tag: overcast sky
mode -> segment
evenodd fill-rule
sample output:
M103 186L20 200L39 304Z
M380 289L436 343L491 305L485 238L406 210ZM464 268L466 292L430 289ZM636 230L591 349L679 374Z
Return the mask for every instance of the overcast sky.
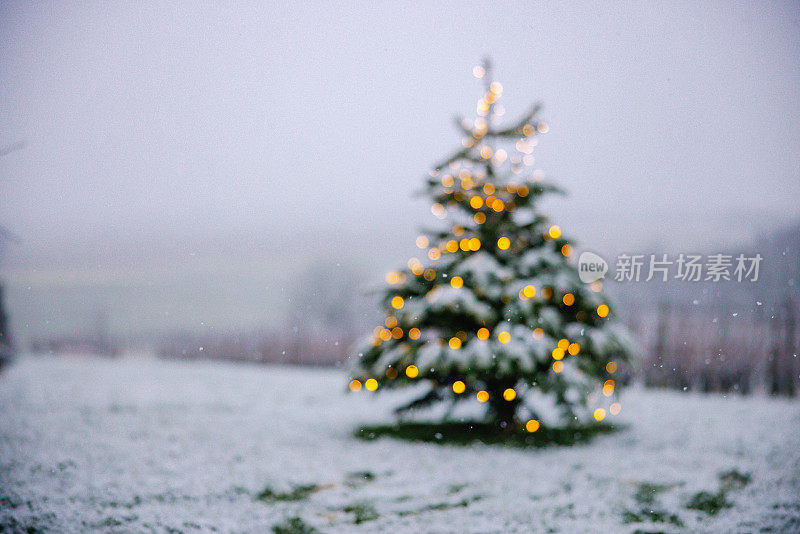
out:
M510 119L538 100L551 129L537 148L537 165L569 191L570 197L546 204L554 219L583 245L600 250L659 246L687 250L747 240L755 231L800 218L800 4L793 2L586 3L530 2L458 2L400 3L191 3L2 3L0 13L0 148L24 139L26 147L0 158L0 222L21 240L6 250L2 270L15 276L52 271L101 272L124 265L159 267L189 256L229 261L230 257L331 257L376 262L412 251L414 229L431 220L427 203L411 197L428 168L459 143L451 117L471 113L482 88L471 75L472 66L491 53Z

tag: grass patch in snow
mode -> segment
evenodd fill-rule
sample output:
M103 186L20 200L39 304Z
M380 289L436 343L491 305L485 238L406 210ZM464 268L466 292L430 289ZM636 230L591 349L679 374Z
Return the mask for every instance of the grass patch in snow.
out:
M693 495L685 506L688 509L701 511L709 515L715 515L724 509L731 508L734 504L727 499L729 492L741 490L750 482L752 476L748 473L742 473L735 469L719 474L720 485L717 492L701 491Z
M269 502L286 501L297 501L306 499L312 493L318 490L319 486L316 484L309 484L307 485L294 485L290 490L283 492L274 490L271 486L266 486L257 496L258 500Z
M516 447L541 447L554 445L567 446L586 443L598 435L619 431L619 426L606 423L596 423L558 427L541 426L537 432L530 433L520 429L510 433L499 433L492 424L481 422L454 422L400 422L389 425L374 425L362 426L354 432L355 437L365 440L373 440L383 437L419 442L425 442L450 445L467 445L478 443Z
M354 524L360 524L366 522L375 520L379 518L379 515L376 510L371 504L364 502L359 502L347 506L342 510L346 513L350 513L354 514Z
M319 533L317 529L307 524L299 517L291 517L282 523L274 525L272 528L273 534L314 534Z

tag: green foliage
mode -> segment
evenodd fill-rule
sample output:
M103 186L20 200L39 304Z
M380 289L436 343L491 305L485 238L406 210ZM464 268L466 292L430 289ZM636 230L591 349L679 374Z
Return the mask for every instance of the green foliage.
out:
M437 423L415 422L400 422L392 425L363 426L354 433L356 437L365 440L373 440L385 437L413 441L462 446L478 443L517 447L543 447L553 445L567 446L586 443L596 436L617 431L620 427L610 424L598 423L557 427L549 427L541 426L537 432L530 433L520 429L498 434L496 427L492 423L478 422L445 422Z

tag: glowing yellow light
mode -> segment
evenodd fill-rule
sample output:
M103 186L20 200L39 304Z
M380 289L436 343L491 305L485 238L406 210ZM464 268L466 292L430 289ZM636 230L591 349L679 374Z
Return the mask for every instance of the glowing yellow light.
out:
M561 252L563 256L568 257L570 256L572 252L572 248L570 244L566 244L561 247Z
M501 212L505 208L505 204L502 200L498 199L497 199L491 204L491 209L495 211L496 212Z
M372 378L369 379L364 382L364 386L367 390L371 391L375 391L378 387L378 383L376 379Z
M493 93L497 95L501 94L503 89L502 85L498 82L492 82L489 90Z
M392 367L388 367L385 373L386 377L392 380L396 379L398 375L398 370Z
M392 298L391 303L392 307L396 309L400 309L402 308L404 304L404 299L399 295Z
M540 339L544 337L544 330L541 328L537 328L533 330L532 334L535 339Z
M571 343L568 348L568 351L570 355L576 355L579 353L580 349L580 345L577 343Z
M481 328L477 331L477 335L478 339L485 340L489 338L490 334L489 330L486 328Z
M562 361L555 361L552 365L553 370L555 373L559 373L563 371L564 365Z
M477 238L471 238L469 241L469 247L471 251L475 251L479 250L481 246L481 241Z
M511 338L511 336L509 332L503 331L505 332L500 332L498 335L498 341L501 343L505 344L509 342Z
M595 420L597 421L601 421L605 418L606 414L605 410L601 408L599 408L595 410L593 415Z
M459 243L459 247L464 251L469 251L469 239L467 238L462 238Z
M496 190L495 186L491 183L487 183L483 185L483 190L486 195L492 195Z
M529 298L533 298L535 296L536 290L534 286L530 285L526 285L523 289L522 291L525 297Z
M523 131L523 135L528 136L532 135L535 132L535 128L530 124L526 124L523 128L522 133Z
M575 300L575 296L570 293L568 293L563 296L562 300L563 302L566 306L570 306L574 304Z
M497 241L497 245L499 249L503 250L507 250L510 246L510 239L507 237L500 237Z
M418 236L416 240L416 246L421 249L427 248L429 244L429 239L425 236Z
M470 206L474 209L478 209L482 207L483 206L483 202L482 198L476 195L477 196L473 196L470 200Z
M413 340L417 340L421 337L421 333L420 329L416 328L411 328L408 333L408 337Z
M455 277L451 278L450 283L453 288L461 288L463 285L463 280L462 278L458 276L453 276Z
M528 187L523 185L518 188L517 189L517 195L521 197L527 197L529 193L529 189Z
M612 403L609 409L609 412L613 415L617 415L621 410L621 404L619 403Z
M511 401L515 399L517 395L516 391L512 388L507 388L503 393L503 399L507 401Z
M395 316L390 315L386 318L385 322L385 326L388 328L393 328L398 325L397 324L397 320Z
M406 376L410 378L414 378L418 376L419 372L419 371L417 367L413 365L408 365L410 366L406 367L405 372Z
M438 249L434 248L432 248L428 250L428 257L433 261L437 260L441 257L441 253Z
M616 363L612 361L606 364L606 371L610 374L614 374L618 368Z
M549 227L551 228L548 231L548 235L553 239L558 239L561 235L561 230L559 226L554 226Z
M379 335L380 339L384 341L388 341L392 337L391 332L389 329L382 329Z
M449 345L451 349L459 349L461 346L461 340L457 337L453 337L449 339L448 344Z
M482 403L488 401L489 399L489 393L486 391L482 390L477 392L476 397L478 401Z
M403 330L399 327L394 327L391 332L394 339L399 339L403 337Z
M527 432L532 433L536 432L540 427L540 422L534 419L532 419L526 422L525 428Z
M544 287L543 290L543 297L546 299L550 299L552 296L552 288L548 287Z
M359 380L353 379L349 384L349 389L354 392L361 390L362 386L361 382Z
M562 349L563 350L567 350L567 349L569 345L569 341L565 338L563 338L559 340L557 344L558 348Z
M612 380L608 380L604 382L604 383L602 391L605 396L610 396L614 393L615 385L614 381Z
M486 220L486 215L483 213L478 212L480 213L475 213L473 217L474 221L478 224L483 224Z
M599 317L604 318L609 314L609 308L606 304L602 304L597 307L597 313Z
M432 269L429 268L424 271L423 276L425 280L429 281L433 281L436 277L436 272Z
M465 228L463 226L457 225L453 227L452 231L455 236L461 236L465 232Z
M485 145L480 149L480 154L483 159L488 159L492 157L493 152L491 148Z
M554 348L551 354L554 360L559 360L563 359L565 353L564 349L558 348Z
M465 389L466 389L465 384L463 381L457 381L453 383L452 388L453 392L457 394L461 394L464 393Z
M458 251L459 247L458 242L454 240L451 240L447 242L446 246L446 250L451 253L454 253Z

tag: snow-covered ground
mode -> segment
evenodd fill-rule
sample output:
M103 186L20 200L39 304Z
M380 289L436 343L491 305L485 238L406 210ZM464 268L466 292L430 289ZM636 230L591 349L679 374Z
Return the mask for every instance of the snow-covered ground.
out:
M202 362L183 363L134 358L113 361L93 358L25 357L0 375L0 532L30 526L52 531L264 532L296 515L322 532L650 532L800 532L800 403L760 398L730 398L635 390L623 394L623 411L616 419L629 425L626 431L600 437L584 446L522 450L491 446L452 447L381 440L366 442L351 438L353 428L366 422L387 421L394 398L366 393L345 394L346 377L339 371ZM750 483L725 495L732 506L712 515L685 506L700 491L715 493L720 487L720 474L732 470L751 477ZM277 493L312 483L318 487L293 501L256 499L267 486ZM658 489L647 498L646 484Z

